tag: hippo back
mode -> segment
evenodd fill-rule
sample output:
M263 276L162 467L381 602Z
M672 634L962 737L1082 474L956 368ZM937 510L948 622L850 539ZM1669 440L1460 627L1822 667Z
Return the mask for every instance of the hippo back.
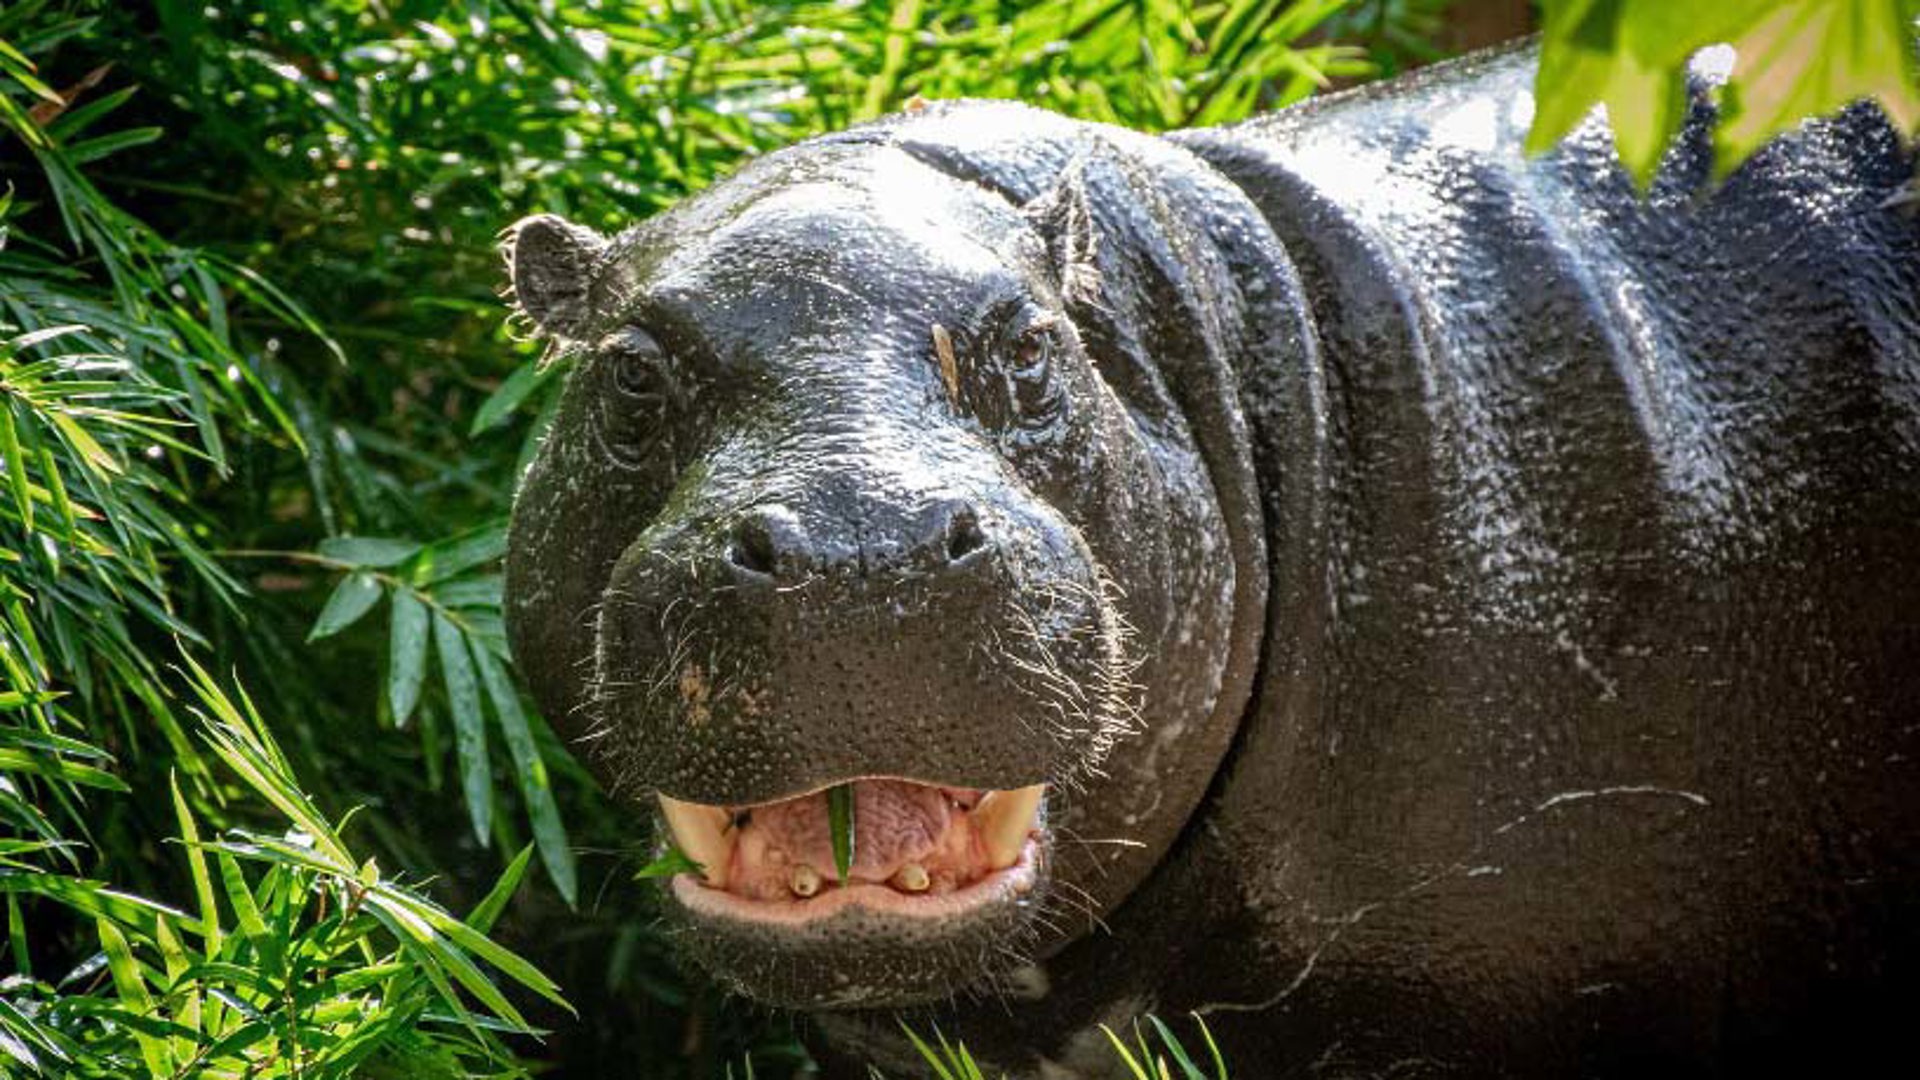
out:
M1328 627L1314 670L1265 670L1258 706L1187 861L1207 867L1204 886L1159 882L1159 903L1231 904L1264 947L1259 958L1192 956L1189 969L1237 974L1161 995L1160 1007L1201 1008L1257 1061L1380 1065L1411 1052L1458 1068L1489 1052L1518 1072L1607 1072L1636 1063L1770 1064L1777 1053L1851 1053L1899 1034L1884 1024L1916 976L1920 853L1920 225L1888 201L1913 177L1913 160L1876 110L1858 106L1776 142L1719 185L1712 181L1707 72L1697 77L1690 123L1644 197L1617 167L1604 118L1592 118L1552 154L1524 157L1535 57L1530 49L1483 55L1383 89L1336 96L1242 125L1174 137L1247 191L1299 266L1327 377L1329 448L1325 485Z

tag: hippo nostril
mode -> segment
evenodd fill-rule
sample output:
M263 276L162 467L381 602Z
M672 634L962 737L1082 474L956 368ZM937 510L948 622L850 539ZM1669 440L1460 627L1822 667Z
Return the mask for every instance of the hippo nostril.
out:
M735 567L753 574L770 576L774 574L777 562L775 542L769 522L761 515L752 515L741 521L734 531L734 537L727 551L727 558Z
M947 559L951 563L958 563L987 546L987 540L972 509L963 509L954 513L949 521L946 550Z

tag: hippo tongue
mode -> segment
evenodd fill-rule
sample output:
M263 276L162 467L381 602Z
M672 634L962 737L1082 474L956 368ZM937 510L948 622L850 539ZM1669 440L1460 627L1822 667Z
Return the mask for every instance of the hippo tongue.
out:
M935 851L948 828L954 808L952 799L944 789L894 780L865 780L854 783L855 845L851 876L884 881L905 862L924 860ZM791 859L824 869L834 865L827 798L822 793L754 809L750 823L763 831L768 847L783 852Z
M955 887L975 877L980 860L972 830L964 827L961 808L977 799L976 792L890 780L862 780L854 783L855 845L849 878L882 883L905 870L913 877L923 874L934 889ZM825 879L835 875L827 795L822 792L751 809L740 831L733 888L750 896L786 897L792 889L796 867L809 867Z

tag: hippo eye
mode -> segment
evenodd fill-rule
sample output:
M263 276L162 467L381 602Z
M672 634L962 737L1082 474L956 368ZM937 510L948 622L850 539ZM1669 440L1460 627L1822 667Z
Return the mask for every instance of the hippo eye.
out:
M653 336L639 328L630 326L617 331L602 343L601 352L611 362L613 387L628 396L648 400L663 397L667 362L666 352Z
M672 438L667 419L680 396L669 354L650 333L629 325L602 339L596 350L611 392L601 396L597 429L604 449L615 462L630 468L649 468L663 456L672 457Z
M1006 372L1013 405L1017 415L1030 423L1042 423L1053 418L1060 404L1057 382L1054 372L1054 358L1058 345L1057 320L1044 315L1029 322L1014 338Z

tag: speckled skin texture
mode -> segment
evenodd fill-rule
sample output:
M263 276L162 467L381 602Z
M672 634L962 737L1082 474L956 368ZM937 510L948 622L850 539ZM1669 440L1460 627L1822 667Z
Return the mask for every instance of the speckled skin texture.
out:
M1103 260L1101 317L1078 331L1102 378L1131 404L1164 393L1187 419L1204 484L1238 566L1256 557L1265 582L1209 614L1222 627L1259 619L1257 666L1241 672L1241 629L1198 645L1212 666L1204 693L1164 663L1140 674L1143 734L1119 743L1106 762L1133 822L1073 803L1112 838L1143 830L1097 898L1103 929L1078 918L1029 943L1037 962L1003 998L911 1010L1017 1076L1110 1076L1113 1061L1094 1025L1202 1011L1240 1076L1581 1076L1841 1074L1886 1049L1901 1061L1920 972L1920 225L1884 204L1914 167L1877 113L1857 108L1777 143L1713 189L1701 108L1645 200L1614 166L1605 125L1592 121L1544 159L1521 158L1533 59L1525 51L1483 55L1370 91L1325 99L1244 125L1151 140L1002 106L951 106L810 145L899 147L1016 205L1044 199L1068 173L1080 178ZM913 1076L890 1010L820 1013L829 1040ZM1257 531L1237 532L1235 454L1240 446L1258 475ZM1205 794L1140 801L1170 760L1175 778L1205 772ZM1136 524L1079 512L1068 519L1156 545ZM1214 717L1252 677L1251 699L1224 730ZM1162 610L1142 635L1164 643Z

